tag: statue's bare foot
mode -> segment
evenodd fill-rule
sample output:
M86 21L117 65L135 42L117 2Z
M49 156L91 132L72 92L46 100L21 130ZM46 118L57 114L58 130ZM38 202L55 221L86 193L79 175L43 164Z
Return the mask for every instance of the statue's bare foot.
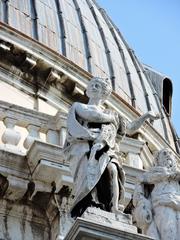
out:
M94 207L99 208L103 210L105 209L105 208L104 204L95 202L93 201L91 201L91 206Z
M124 206L119 204L118 208L113 207L111 208L111 212L117 214L122 214L122 213L124 210Z

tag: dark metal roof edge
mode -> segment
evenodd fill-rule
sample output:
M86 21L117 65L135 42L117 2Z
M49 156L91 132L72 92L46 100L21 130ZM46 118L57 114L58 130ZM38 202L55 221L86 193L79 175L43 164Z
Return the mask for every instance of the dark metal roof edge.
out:
M136 99L133 86L132 81L131 74L129 70L128 65L125 58L123 48L122 48L120 43L116 36L114 29L109 21L108 17L107 16L106 12L102 7L101 9L97 3L97 7L99 7L99 10L109 29L117 45L122 61L123 62L127 77L128 83L129 88L131 96L132 105L135 109L136 105L135 101ZM94 0L92 1L96 3Z
M65 57L66 55L66 33L64 21L62 14L62 10L61 7L60 2L59 0L55 0L55 3L57 11L58 19L60 28L61 36L62 53Z
M3 17L2 15L3 20L7 25L8 23L8 16L9 10L8 1L1 1L3 12Z
M87 63L87 68L90 73L92 73L92 68L91 57L92 59L91 52L89 42L88 36L87 34L87 30L83 19L81 10L77 1L78 0L72 0L75 6L77 13L83 35L83 39L85 47L85 52Z
M151 107L149 99L148 93L145 86L142 76L142 73L140 65L141 65L137 59L137 57L135 55L133 50L129 50L130 56L134 64L135 68L140 80L141 85L143 90L146 103L148 111L151 111Z
M168 79L169 83L170 82L172 89L172 96L173 94L173 83L170 77L160 72L145 64L141 64L145 72L149 71L150 72L151 72L155 74L161 78L160 81L162 82L158 82L156 81L160 86L161 92L160 96L158 92L157 93L157 94L160 98L162 101L163 84L164 80L167 79ZM155 90L155 87L154 88Z
M114 69L111 56L111 53L107 43L103 29L99 22L99 20L96 14L93 6L90 1L91 0L86 0L87 3L91 11L95 21L99 30L100 34L105 50L107 61L109 69L110 77L113 89L115 89L115 78Z
M38 25L37 21L38 17L37 15L36 4L35 0L32 0L31 8L32 22L32 29L33 37L37 40L39 39L38 32Z
M165 137L168 142L169 144L170 142L167 130L166 124L164 118L166 117L163 109L160 102L159 96L156 91L148 75L147 74L146 70L145 70L143 65L141 63L140 67L141 65L141 68L145 75L152 90L155 101L157 105L157 107L161 115L161 117L164 133Z

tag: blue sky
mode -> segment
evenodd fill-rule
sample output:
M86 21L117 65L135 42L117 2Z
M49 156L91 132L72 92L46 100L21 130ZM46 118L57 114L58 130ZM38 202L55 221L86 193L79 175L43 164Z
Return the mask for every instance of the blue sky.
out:
M172 119L175 127L179 136L180 136L180 59L180 0L97 0L101 7L103 7L120 30L131 48L133 48L140 61L149 65L159 71L170 77L173 83L173 103L172 110L173 108Z

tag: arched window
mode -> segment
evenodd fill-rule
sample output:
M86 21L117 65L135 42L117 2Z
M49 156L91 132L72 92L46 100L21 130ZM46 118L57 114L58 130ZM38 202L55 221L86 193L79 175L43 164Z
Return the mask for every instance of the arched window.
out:
M172 90L172 85L171 81L167 78L166 77L163 81L163 96L162 101L163 99L163 105L166 111L169 115L171 115L172 107L172 94L173 88Z

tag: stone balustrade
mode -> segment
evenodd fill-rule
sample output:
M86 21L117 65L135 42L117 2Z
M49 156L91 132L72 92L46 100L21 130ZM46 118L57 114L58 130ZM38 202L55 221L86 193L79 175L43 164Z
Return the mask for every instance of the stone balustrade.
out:
M29 109L24 108L19 106L2 101L0 101L0 119L1 123L0 132L1 139L0 140L1 145L0 147L16 151L26 152L31 146L35 140L41 141L60 146L62 148L64 144L66 137L66 114L59 112L54 116L46 114Z
M0 101L0 119L1 123L4 122L0 126L0 149L6 148L6 149L17 152L17 151L25 153L30 149L33 144L35 140L46 143L51 145L55 145L61 149L63 148L66 138L66 122L67 114L62 112L58 111L55 116L50 115L33 110L24 108L19 106L2 101ZM120 147L120 151L126 154L126 162L129 166L141 169L150 167L152 160L152 155L149 151L144 141L139 140L126 137L121 141Z
M43 192L48 193L52 192L52 188L55 189L57 194L64 185L71 186L72 184L72 176L71 178L68 165L64 163L63 153L62 150L66 137L66 114L59 112L53 116L2 101L0 101L0 182L1 180L0 189L0 195L12 201L20 200L24 198L33 199L37 192ZM33 185L33 188L28 186Z

